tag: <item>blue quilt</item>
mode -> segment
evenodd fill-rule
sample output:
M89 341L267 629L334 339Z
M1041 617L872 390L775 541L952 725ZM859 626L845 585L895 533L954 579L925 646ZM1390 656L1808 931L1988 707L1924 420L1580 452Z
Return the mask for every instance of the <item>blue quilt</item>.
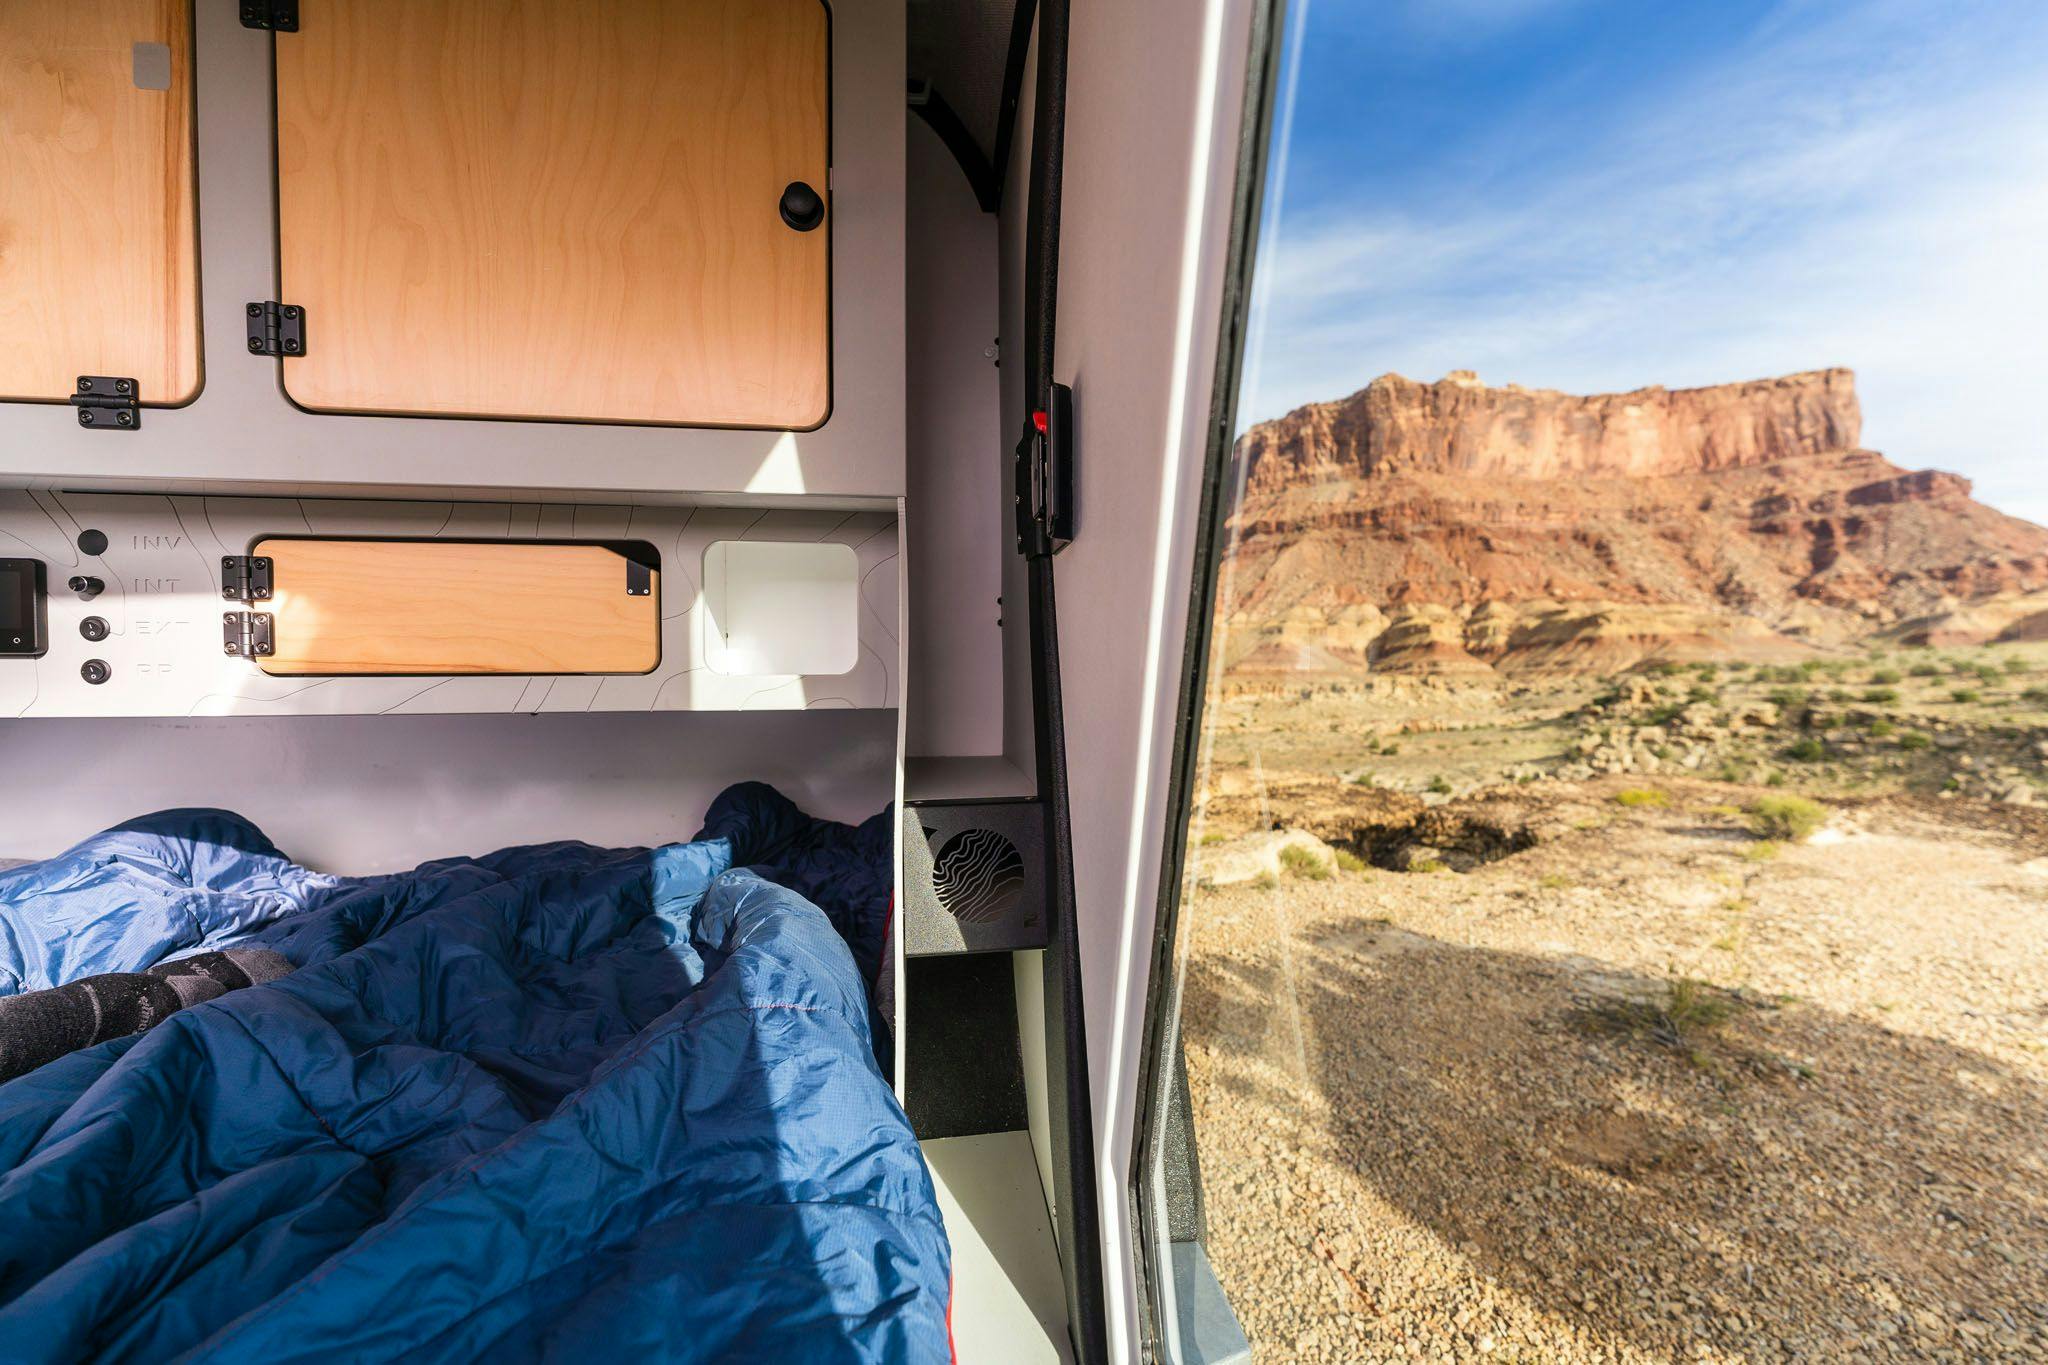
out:
M866 987L846 942L821 910L788 887L732 865L770 791L734 798L730 836L648 850L554 844L439 862L391 878L324 878L294 867L248 823L219 812L180 812L133 823L58 859L0 875L0 964L25 988L237 940L267 942L300 965L292 975L177 1012L152 1031L80 1051L0 1087L0 1336L8 1359L413 1360L946 1360L949 1253L923 1158L872 1057ZM834 838L830 830L779 855L800 865Z

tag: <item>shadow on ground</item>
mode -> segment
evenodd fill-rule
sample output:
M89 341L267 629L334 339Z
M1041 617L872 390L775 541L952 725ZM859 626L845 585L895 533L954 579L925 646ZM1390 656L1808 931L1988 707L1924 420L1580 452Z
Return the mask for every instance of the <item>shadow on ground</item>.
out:
M1278 1114L1323 1113L1299 1142L1345 1186L1354 1178L1517 1296L1597 1337L1659 1353L1687 1353L1703 1341L1723 1350L1838 1358L1866 1344L1913 1354L1943 1346L1974 1358L2048 1350L2048 1088L1983 1054L1800 1004L1751 1003L1680 1048L1643 1034L1586 1027L1612 1001L1660 999L1670 984L1602 964L1464 947L1359 918L1325 921L1240 961L1198 952L1188 962L1187 1038L1211 1057L1212 1103L1270 1106ZM1394 1267L1341 1247L1322 1256L1346 1281L1367 1322L1412 1291Z

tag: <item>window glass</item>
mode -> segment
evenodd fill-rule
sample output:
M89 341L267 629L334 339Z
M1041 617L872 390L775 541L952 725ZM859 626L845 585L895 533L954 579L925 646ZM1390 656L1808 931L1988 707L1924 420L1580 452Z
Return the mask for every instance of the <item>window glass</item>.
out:
M1403 0L1292 6L1286 18L1246 341L1234 400L1181 880L1168 911L1172 972L1157 986L1159 1083L1143 1156L1156 1326L1165 1356L1217 1360L1221 1302L1259 1360L2041 1359L2048 1355L2048 506L2040 416L2048 286L2048 6L1947 0Z

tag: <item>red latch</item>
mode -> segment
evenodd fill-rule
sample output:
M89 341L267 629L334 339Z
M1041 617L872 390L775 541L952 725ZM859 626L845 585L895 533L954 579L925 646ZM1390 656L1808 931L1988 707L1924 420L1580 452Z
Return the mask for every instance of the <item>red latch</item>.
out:
M1036 431L1042 435L1049 432L1049 417L1046 411L1035 411L1032 415L1032 421Z

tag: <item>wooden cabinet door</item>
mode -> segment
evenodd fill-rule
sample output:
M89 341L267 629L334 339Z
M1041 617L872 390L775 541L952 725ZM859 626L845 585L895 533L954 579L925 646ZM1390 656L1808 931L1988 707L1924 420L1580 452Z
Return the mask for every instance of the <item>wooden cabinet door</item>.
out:
M148 406L189 402L201 385L195 224L190 0L0 0L0 399L65 401L82 374L134 378Z
M276 538L259 541L251 554L270 560L273 596L252 606L272 617L272 653L255 661L273 675L414 675L646 673L660 661L659 570L654 550L642 542L623 544L496 541Z
M306 310L306 355L282 363L292 399L313 410L804 429L823 423L830 406L828 123L829 12L820 0L434 0L301 0L299 32L276 35L281 298ZM808 231L789 226L780 208L786 187L802 183L827 201L823 222Z

